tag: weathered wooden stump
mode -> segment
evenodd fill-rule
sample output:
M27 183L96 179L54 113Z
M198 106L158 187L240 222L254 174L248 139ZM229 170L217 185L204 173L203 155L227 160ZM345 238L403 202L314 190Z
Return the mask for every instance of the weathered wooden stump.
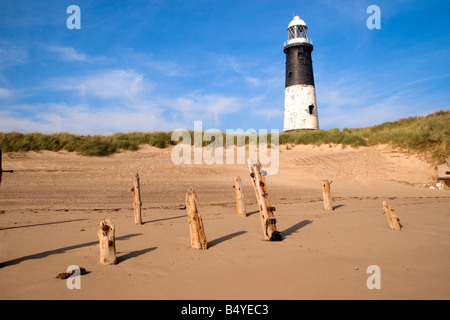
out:
M386 216L391 229L397 230L400 231L401 229L400 223L399 222L400 220L396 215L394 210L387 201L383 201L383 205Z
M328 211L333 211L332 201L330 187L331 182L328 181L328 180L324 180L322 181L323 193L324 209Z
M3 173L13 173L13 170L3 170L2 167L2 149L0 149L0 184L1 186L2 178Z
M191 187L186 194L186 207L190 229L191 246L196 249L203 250L207 250L207 241L204 228L202 219L200 215L198 214L195 190Z
M239 177L233 177L233 179L235 194L236 203L238 215L242 217L246 217L247 216L246 211L244 196L242 189L241 178Z
M270 204L266 190L265 182L264 178L261 173L261 166L259 162L255 164L250 160L248 164L250 173L255 191L256 197L259 207L261 221L265 240L274 241L281 241L282 239L281 235L278 231L276 225L276 221L275 217L273 213L276 209L270 205Z
M112 223L110 219L104 219L100 224L99 228L97 233L99 238L100 252L100 263L107 265L113 265L117 263L116 251L115 242L115 227L113 223Z
M134 216L136 225L141 225L142 223L142 217L141 210L142 204L141 200L140 187L140 181L138 173L136 173L133 179L133 189L132 187L133 196Z

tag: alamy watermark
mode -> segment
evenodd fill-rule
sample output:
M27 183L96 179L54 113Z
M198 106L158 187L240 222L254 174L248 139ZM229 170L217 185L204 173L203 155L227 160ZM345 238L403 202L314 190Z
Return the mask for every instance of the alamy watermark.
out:
M259 129L258 133L253 129L249 129L245 131L242 129L227 129L224 142L223 132L217 129L202 130L202 121L194 121L193 141L192 142L191 132L186 129L178 129L172 132L171 140L178 143L173 149L171 155L172 162L177 165L182 164L224 164L224 148L225 150L225 164L245 164L247 160L259 161L264 168L265 174L270 175L277 174L279 169L279 129L271 129L270 134L270 143L268 140L269 132L265 129ZM203 142L211 142L207 146L203 148ZM248 157L246 159L247 149L248 145Z
M371 274L368 278L366 282L366 284L367 288L371 290L376 289L381 289L381 270L379 266L375 265L372 265L367 268L366 272L367 274Z
M71 6L67 7L66 13L71 15L67 18L66 25L69 30L76 29L81 29L81 10L79 6L75 5L69 5Z
M368 18L366 22L367 28L371 30L376 29L381 29L381 10L379 6L375 5L371 5L367 8L366 12L367 14L371 14Z
M67 278L66 283L67 288L70 290L77 289L81 289L81 270L79 266L75 265L69 265L67 269L67 273L72 275Z

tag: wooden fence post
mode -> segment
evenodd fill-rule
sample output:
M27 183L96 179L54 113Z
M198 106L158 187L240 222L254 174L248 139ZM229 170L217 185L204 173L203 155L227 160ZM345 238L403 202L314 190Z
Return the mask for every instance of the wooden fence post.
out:
M115 241L115 227L110 219L104 219L100 224L99 228L97 233L99 238L100 252L100 263L107 265L112 265L117 263Z
M400 219L396 216L395 212L388 202L384 201L383 200L383 205L387 218L389 224L391 229L397 230L401 230L400 224L399 223Z
M2 168L2 149L0 149L0 184L1 186L2 178L2 174L5 173L13 173L13 170L5 170L5 172Z
M241 179L238 175L238 177L233 177L234 188L235 192L235 196L237 209L239 216L243 217L247 217L244 196L242 189Z
M198 214L195 190L191 187L186 194L186 207L190 229L191 246L196 249L203 250L207 250L207 241L201 216Z
M140 190L140 181L138 173L136 173L133 179L133 186L132 190L133 194L133 202L134 210L135 224L137 225L141 225L142 223L141 206L142 206Z
M260 163L254 164L250 158L248 165L250 173L253 183L257 200L259 206L260 216L265 240L274 241L281 241L282 239L281 234L277 231L276 224L276 220L273 213L276 208L271 206L267 196L268 196L265 185L265 181L261 173L261 167Z
M333 211L332 200L331 196L330 187L331 182L327 181L329 180L324 180L322 181L323 193L324 209L328 211Z

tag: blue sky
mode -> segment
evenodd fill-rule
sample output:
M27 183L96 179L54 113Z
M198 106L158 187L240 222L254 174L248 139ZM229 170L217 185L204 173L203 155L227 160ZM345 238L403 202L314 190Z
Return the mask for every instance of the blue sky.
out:
M314 42L313 63L320 127L324 129L364 127L411 116L425 115L440 110L450 109L450 52L450 1L351 0L343 1L330 0L292 1L267 0L99 1L72 0L68 1L0 0L0 131L39 132L49 133L66 131L81 134L109 134L119 132L173 130L179 128L193 129L194 121L203 120L203 129L283 129L285 57L282 44L287 40L287 27L294 15L298 15L308 24L308 36ZM369 30L365 24L370 15L365 10L373 3L381 8L381 30ZM81 29L67 29L66 22L70 15L66 11L71 4L81 8Z

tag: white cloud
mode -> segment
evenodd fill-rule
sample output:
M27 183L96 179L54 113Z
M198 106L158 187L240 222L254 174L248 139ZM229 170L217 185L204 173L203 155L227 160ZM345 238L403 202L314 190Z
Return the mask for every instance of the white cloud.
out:
M13 95L13 91L9 90L10 89L0 88L0 99L5 98L11 97Z
M267 108L261 109L255 108L252 113L262 118L264 118L268 120L275 119L283 119L284 114L284 110L281 108Z
M328 84L316 86L317 104L320 128L325 129L333 127L344 128L356 128L376 125L388 121L394 121L405 117L423 115L434 112L438 106L430 104L426 97L421 95L420 91L409 85L400 88L389 83L383 83L378 79L368 79L363 75L353 73L342 76L336 80L327 82L323 81L318 82Z
M129 110L117 107L104 110L96 110L86 105L69 106L65 104L41 104L39 105L25 105L9 106L7 110L14 110L14 112L9 111L4 111L0 112L0 131L4 132L17 131L26 133L33 132L51 133L60 132L69 132L77 134L109 134L120 132L140 131L144 132L153 131L167 131L172 130L174 126L181 127L181 124L168 122L161 116L161 110L154 108L150 108L146 110ZM28 117L19 116L15 113L22 110L46 110L36 113L29 113Z
M221 116L227 114L239 112L243 106L242 102L238 97L232 96L225 96L217 94L201 94L196 92L170 100L166 98L163 103L180 114L184 122L189 123L198 120L207 119L213 121L215 125L219 125Z
M104 99L128 99L132 100L137 99L140 93L151 90L152 84L144 79L144 75L131 70L115 69L117 70L106 70L101 72L101 73L82 76L55 78L51 80L47 83L47 86L54 90L67 91L78 91L81 97L92 96Z
M254 77L248 76L246 78L245 76L245 80L249 83L254 86L259 86L261 83L262 82L258 79Z
M182 65L175 61L165 60L160 58L156 59L152 54L136 52L132 49L124 49L118 54L128 65L131 61L135 66L139 66L140 69L146 70L151 72L155 72L159 75L164 75L170 77L184 76L192 74L189 68L191 67L186 64Z
M371 126L383 123L389 121L394 121L405 117L422 115L433 112L424 101L418 101L410 90L406 90L390 94L380 95L356 95L352 96L351 92L344 92L336 95L336 98L328 101L325 99L323 104L318 104L319 119L320 127L324 129L332 127L345 128L355 128ZM331 97L334 93L325 93L326 96Z
M57 54L62 60L67 61L83 61L88 62L92 60L85 55L85 54L77 52L73 47L59 47L53 46L48 48L47 49L51 52L53 52Z
M12 45L10 45L0 40L0 70L1 70L18 65L24 64L28 62L28 53L25 49Z

